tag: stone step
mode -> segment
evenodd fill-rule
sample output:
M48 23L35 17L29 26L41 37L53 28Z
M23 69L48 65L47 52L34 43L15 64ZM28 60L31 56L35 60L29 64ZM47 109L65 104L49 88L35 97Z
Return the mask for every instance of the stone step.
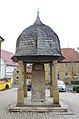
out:
M10 107L9 110L11 112L67 112L67 109L66 108L58 107L41 107L31 106L33 107L29 106L31 107L27 106L25 107Z

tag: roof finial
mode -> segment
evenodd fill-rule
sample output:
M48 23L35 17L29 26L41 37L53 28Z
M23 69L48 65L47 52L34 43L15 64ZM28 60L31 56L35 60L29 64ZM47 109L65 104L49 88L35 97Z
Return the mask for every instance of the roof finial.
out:
M39 7L37 10L37 18L39 18Z
M42 24L42 23L39 17L39 7L37 10L37 17L34 23L35 24Z

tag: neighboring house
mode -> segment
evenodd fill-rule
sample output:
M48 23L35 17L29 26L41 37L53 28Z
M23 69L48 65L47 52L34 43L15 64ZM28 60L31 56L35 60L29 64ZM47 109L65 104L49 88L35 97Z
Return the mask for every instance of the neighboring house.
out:
M27 65L26 68L26 76L29 81L31 78L32 66L33 65ZM14 83L18 83L18 75L19 71L18 70L18 66L15 70L14 68L13 75L13 81Z
M17 69L18 64L17 66L17 63L13 62L11 58L14 54L10 52L3 50L1 50L1 73L0 78L13 78L13 72L16 67Z
M79 53L73 49L71 48L61 48L61 52L65 59L57 64L57 75L58 79L62 80L67 83L69 83L75 81L79 81ZM45 71L45 75L47 78L46 77L46 82L48 82L49 83L50 78L49 80L50 74L49 64L46 64Z
M62 80L67 83L69 83L73 81L79 81L79 53L73 49L71 48L61 48L61 52L65 59L57 64L57 75L58 79ZM50 81L50 64L45 64L45 77L46 83L49 83Z
M45 73L45 81L46 83L50 83L50 72L49 74L50 71L48 66L50 65L46 64L44 65ZM30 82L31 78L32 67L32 63L31 65L27 65L26 68L26 74L27 80L29 80ZM14 68L13 75L13 79L14 83L18 83L18 75L19 71L18 70L18 66L15 70Z
M63 60L64 61L58 63L57 66L57 70L58 72L57 73L58 79L62 80L67 83L70 83L72 81L79 81L79 53L73 49L71 48L61 48L62 55L66 58ZM50 83L50 64L46 64L44 65L45 71L45 81L46 83ZM15 81L18 80L18 69L15 69L13 76ZM31 71L32 69L31 68L33 67L27 67L27 77L28 79L28 74L30 74L29 77L31 75Z
M71 48L62 48L61 50L62 54L65 58L63 61L58 64L58 79L64 80L65 82L78 81L79 81L79 53L73 49Z

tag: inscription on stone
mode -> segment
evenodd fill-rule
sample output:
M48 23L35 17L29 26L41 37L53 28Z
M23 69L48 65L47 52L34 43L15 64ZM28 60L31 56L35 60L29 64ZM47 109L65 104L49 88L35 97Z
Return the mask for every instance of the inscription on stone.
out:
M36 70L43 70L43 66L41 65L36 65Z
M44 68L45 67L41 64L37 64L33 65L33 70L39 71L37 70L43 70Z

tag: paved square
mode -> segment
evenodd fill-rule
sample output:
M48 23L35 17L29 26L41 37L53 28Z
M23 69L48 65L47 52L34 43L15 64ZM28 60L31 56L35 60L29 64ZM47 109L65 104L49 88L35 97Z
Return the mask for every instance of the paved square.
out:
M29 112L9 112L8 110L8 106L9 108L10 104L15 104L17 100L17 88L12 88L12 89L1 91L0 92L0 119L79 119L79 94L75 93L66 92L64 93L60 93L60 100L63 102L68 106L68 110L71 110L69 111L73 113L58 113L50 112L46 113L45 111L45 113ZM28 94L29 96L29 93Z

